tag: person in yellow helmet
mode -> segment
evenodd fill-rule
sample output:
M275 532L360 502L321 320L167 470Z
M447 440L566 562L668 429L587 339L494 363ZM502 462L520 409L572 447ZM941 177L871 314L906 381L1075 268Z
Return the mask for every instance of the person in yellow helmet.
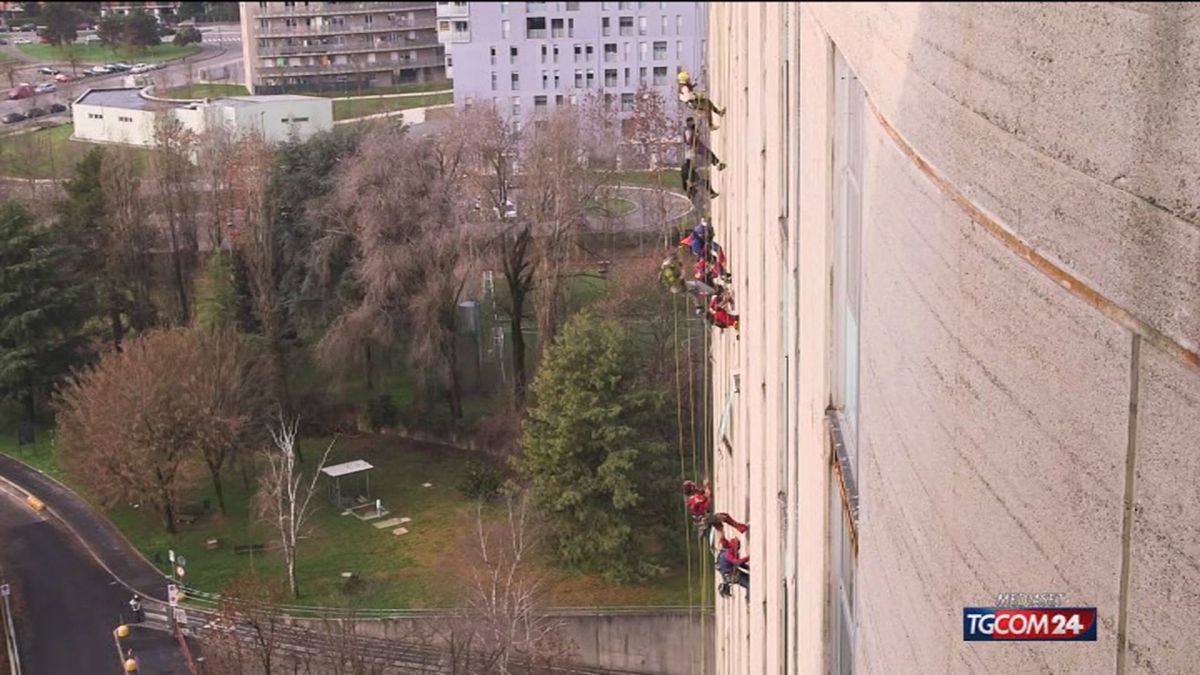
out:
M684 70L677 74L679 100L690 108L703 115L708 126L714 130L718 128L713 122L712 114L723 116L726 112L714 104L703 92L697 91L695 85L688 72Z

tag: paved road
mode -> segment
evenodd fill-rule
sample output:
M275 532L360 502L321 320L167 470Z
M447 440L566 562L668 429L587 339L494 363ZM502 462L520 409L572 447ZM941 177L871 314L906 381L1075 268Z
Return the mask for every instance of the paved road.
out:
M206 40L201 46L201 52L181 61L172 61L167 67L147 74L164 88L185 84L190 79L198 79L200 69L216 69L222 66L231 66L230 73L240 72L240 68L234 68L242 57L240 34L235 24L202 28ZM59 84L57 92L14 101L7 100L7 71L4 71L0 87L0 117L12 111L26 111L33 107L45 108L54 102L68 104L88 88L123 86L126 75L121 73L101 76L81 78L71 82ZM34 83L53 81L52 77L38 73L37 68L46 65L54 65L65 72L71 72L68 64L32 60L9 41L10 45L1 48L11 60L24 62L14 73L14 81ZM5 131L32 125L31 121L2 125ZM68 119L68 112L39 119L44 120ZM80 64L79 71L91 66Z
M0 560L3 567L5 580L13 589L24 671L36 675L119 672L119 662L112 631L122 618L129 596L125 588L112 579L70 535L51 519L37 515L22 502L6 492L0 491ZM142 631L136 636L135 652L145 665L141 673L186 674L186 669L172 639L167 634Z

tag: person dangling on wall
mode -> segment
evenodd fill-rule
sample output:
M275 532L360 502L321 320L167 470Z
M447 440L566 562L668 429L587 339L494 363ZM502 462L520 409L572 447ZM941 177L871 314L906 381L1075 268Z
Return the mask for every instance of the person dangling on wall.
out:
M732 327L736 331L740 331L740 318L732 312L733 307L732 296L723 289L718 289L717 293L710 300L707 310L707 316L712 324L723 330Z
M676 253L672 252L668 257L664 259L660 267L659 276L660 280L668 289L672 293L676 293L689 290L684 281L682 265Z
M732 584L739 584L745 589L749 600L749 555L742 556L740 552L741 542L736 538L723 539L723 545L718 557L717 568L722 578L722 582L719 588L722 597L730 597Z
M698 157L719 170L723 170L726 166L700 138L697 134L695 118L690 115L686 120L683 135L685 147L685 155L695 161Z
M744 533L748 532L748 525L738 522L726 513L711 513L712 505L712 494L710 481L706 480L699 487L694 481L684 480L682 488L685 495L688 512L697 528L701 538L707 538L710 529L717 531L724 537L723 525L728 524L733 527L739 532Z
M693 163L691 159L685 157L680 169L681 173L681 183L683 190L687 195L691 201L695 202L702 183L707 192L710 199L720 196L712 187L711 182L697 166Z
M724 116L725 112L713 103L704 92L698 91L695 84L687 71L680 71L677 76L679 100L693 110L704 116L705 121L709 128L714 130L718 128L713 122L712 115Z

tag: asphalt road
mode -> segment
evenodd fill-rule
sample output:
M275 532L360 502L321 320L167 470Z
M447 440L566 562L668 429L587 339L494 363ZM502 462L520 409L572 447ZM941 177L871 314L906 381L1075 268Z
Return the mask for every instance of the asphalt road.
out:
M5 581L12 587L24 672L51 675L81 673L120 672L118 656L112 632L122 619L129 596L69 535L52 521L38 515L7 492L0 492L0 557ZM143 673L185 673L186 669L170 636L142 630L136 637L135 652L144 662Z
M242 59L240 36L236 24L201 28L205 38L199 53L180 61L172 61L167 67L146 74L164 88L185 84L198 76L198 70L234 64ZM67 83L58 83L58 91L19 100L7 100L7 70L0 84L0 117L14 111L24 112L33 107L45 108L53 103L68 104L89 88L123 86L126 73L81 78ZM11 40L18 37L30 37L30 33L15 33L10 35L0 34L11 43L0 48L11 59L23 62L14 73L14 81L35 84L53 81L53 77L38 73L37 69L46 65L52 65L67 73L71 72L68 64L59 62L47 62L31 60ZM7 131L31 126L33 121L3 125L2 130ZM38 119L49 120L69 117L70 111ZM94 64L80 64L77 68L81 71Z

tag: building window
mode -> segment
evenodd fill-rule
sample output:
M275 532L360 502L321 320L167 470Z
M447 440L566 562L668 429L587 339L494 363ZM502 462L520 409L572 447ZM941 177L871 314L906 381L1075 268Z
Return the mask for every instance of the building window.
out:
M586 80L585 84L586 88L590 88L593 86L595 78L595 71L589 68L586 72Z
M549 85L549 75L548 71L542 71L541 73L542 89L547 89Z
M623 69L623 86L627 87L632 86L631 81L631 68L627 67Z
M574 47L574 62L578 63L583 61L583 50L581 45L576 44Z
M496 65L496 47L491 47L489 51L490 65Z
M618 45L615 43L608 43L604 45L604 61L607 63L616 62L618 57Z
M635 94L631 93L622 93L620 98L621 112L632 112L635 104Z
M519 96L513 96L511 99L511 111L513 117L519 117L521 112L521 104Z
M564 20L561 18L551 19L551 37L556 38L560 38L564 37Z
M367 25L371 25L373 22L373 15L369 14L368 14L363 17L364 19L364 24Z
M517 47L513 46L509 49L510 53L510 65L516 65L518 60L519 53Z
M583 71L578 69L574 71L574 87L578 89L579 88L583 88L584 84L584 75Z
M96 119L100 120L104 119L103 114L97 113L89 113L88 116L89 119Z
M675 31L676 35L683 35L683 15L675 15Z
M564 102L564 96L561 94L557 94L555 97L555 102L556 106L562 106Z
M641 37L647 35L648 29L648 20L646 16L639 16L638 19L638 33Z
M555 70L553 74L553 88L557 90L560 86L560 75L559 71Z
M559 64L559 56L560 52L558 44L552 46L552 60L554 64Z
M619 2L617 7L621 10L631 10L635 8L635 3L631 2Z
M613 88L618 86L618 69L605 69L604 74L604 86L607 88Z
M653 85L667 85L667 67L663 66L657 66L653 68Z
M546 108L548 104L548 97L544 95L538 95L534 97L534 103L535 111L541 110Z
M526 12L529 13L542 12L546 11L546 2L526 2Z
M124 116L119 116L118 119L119 122L131 123L133 122L133 118L132 117Z
M611 35L611 21L609 17L602 17L601 21L602 27L602 36L606 37Z
M662 15L660 22L660 35L667 35L669 30L669 17L666 15Z
M506 14L509 3L510 2L501 2L500 5L500 10L502 14Z
M639 48L640 60L645 61L649 61L649 43L641 42L639 44Z
M540 48L540 61L543 65L547 62L548 54L548 49L547 45L543 44Z
M496 72L491 72L491 90L495 92L498 88L498 77Z
M510 84L511 90L516 91L520 89L519 73L513 72L510 76Z
M653 44L653 57L655 61L665 60L667 57L667 41L655 41Z
M647 74L647 67L639 67L639 85L644 85L648 83Z
M291 118L285 117L280 120L285 124L292 123L301 123L310 121L308 117L293 117Z
M578 2L566 2L565 7L566 11L578 11L580 3Z
M573 18L568 18L567 22L568 30L568 37L574 37L575 35L574 27L575 27Z
M568 100L569 104L573 106L577 105L577 97L575 94L571 94L570 96L569 94Z
M502 39L506 40L510 38L510 28L511 28L509 20L501 20L501 33Z
M677 40L676 43L676 60L683 61L683 41Z
M619 17L619 34L623 36L632 36L634 33L634 26L633 17L629 16Z
M528 17L526 20L526 37L530 39L540 39L547 37L546 28L546 17Z

